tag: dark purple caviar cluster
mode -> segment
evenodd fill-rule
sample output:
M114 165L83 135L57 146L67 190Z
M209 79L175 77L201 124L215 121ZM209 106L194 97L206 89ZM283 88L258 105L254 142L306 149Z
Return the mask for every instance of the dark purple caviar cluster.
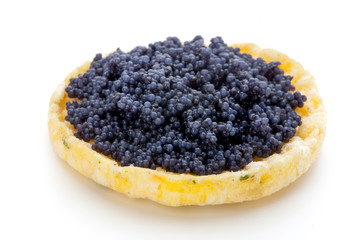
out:
M299 92L294 92L295 88L291 83L292 76L284 75L283 70L279 69L280 62L267 63L261 58L255 59L250 55L227 46L220 37L212 38L209 47L205 46L202 36L197 36L192 40L182 44L177 37L169 37L164 41L151 44L145 47L140 46L127 53L118 49L107 57L97 54L87 72L71 79L66 91L69 97L75 99L66 103L68 114L66 118L76 129L75 137L87 141L93 140L92 149L105 155L109 155L123 166L133 165L139 167L155 169L158 165L169 171L179 173L189 173L197 175L219 174L226 170L237 171L243 168L252 161L255 156L265 158L274 153L280 153L284 142L288 142L294 135L297 127L301 124L301 117L294 112L297 107L303 107L306 97Z

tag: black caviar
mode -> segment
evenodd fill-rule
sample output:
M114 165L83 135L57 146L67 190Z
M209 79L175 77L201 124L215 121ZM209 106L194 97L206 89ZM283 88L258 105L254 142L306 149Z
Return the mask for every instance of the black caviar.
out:
M295 88L291 83L292 76L284 75L283 70L279 69L280 62L267 63L261 58L253 59L251 55L241 52L226 45L220 37L212 38L209 47L205 46L202 36L197 36L191 41L187 41L182 45L177 37L169 37L164 41L151 44L146 47L137 47L127 53L118 49L107 57L97 54L86 73L71 79L66 91L69 97L75 99L66 103L68 114L66 118L76 129L75 137L88 142L93 139L92 149L100 153L110 156L124 166L132 165L152 169L160 166L168 171L180 173L190 173L198 175L218 174L226 170L236 171L245 167L255 156L265 158L274 153L280 153L284 142L288 142L294 135L297 127L301 124L301 118L293 111L298 107L303 107L306 97L299 92L294 92Z

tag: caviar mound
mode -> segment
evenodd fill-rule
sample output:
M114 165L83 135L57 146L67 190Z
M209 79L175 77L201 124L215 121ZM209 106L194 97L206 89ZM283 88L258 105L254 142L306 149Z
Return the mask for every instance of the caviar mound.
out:
M74 136L75 128L65 120L66 112L65 102L69 99L64 89L69 83L69 79L85 72L88 68L90 63L86 63L71 73L55 91L50 101L49 118L49 129L51 140L57 153L62 158L81 173L93 179L97 182L132 197L141 198L148 198L162 204L171 206L190 205L200 205L230 203L256 199L269 195L284 187L304 173L310 166L317 156L325 134L326 122L325 110L311 74L304 70L300 64L281 53L274 50L260 48L253 44L240 44L233 47L240 47L241 51L249 53L254 57L261 57L266 61L281 61L280 68L293 77L292 83L298 91L307 96L307 101L304 107L296 110L302 118L302 124L297 130L296 134L289 142L285 144L280 154L274 154L260 161L253 161L240 171L226 172L217 175L195 176L197 175L172 173L159 168L155 170L131 166L121 167L113 160L92 150L90 144L80 140Z
M261 58L254 58L250 55L227 45L221 37L212 38L208 47L204 45L204 39L197 35L193 40L182 43L177 37L169 37L164 41L153 42L146 47L137 47L128 52L124 52L118 49L105 57L98 53L85 73L71 79L65 90L71 100L65 103L68 115L64 118L76 128L75 137L92 144L92 149L105 155L110 156L122 166L134 166L155 169L159 166L170 172L203 175L219 174L225 171L237 171L242 169L256 157L265 158L274 153L280 153L284 142L288 142L295 134L297 127L301 125L301 117L294 111L304 106L306 99L291 83L292 77L279 68L280 62L266 62Z

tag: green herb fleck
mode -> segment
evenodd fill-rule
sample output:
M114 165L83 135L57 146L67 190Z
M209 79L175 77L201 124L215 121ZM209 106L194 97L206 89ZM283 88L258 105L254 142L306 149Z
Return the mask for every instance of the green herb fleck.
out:
M240 177L240 181L242 181L246 180L250 178L252 178L256 175L249 176L251 175L246 174L248 175L245 175Z
M249 178L251 177L247 174L247 175L242 176L240 177L240 181L243 181L248 179Z
M194 183L192 184L196 184L196 180L191 181Z
M64 138L63 137L62 141L65 147L69 149L70 149L70 147L67 142L66 142Z
M101 164L101 161L98 161L99 164Z

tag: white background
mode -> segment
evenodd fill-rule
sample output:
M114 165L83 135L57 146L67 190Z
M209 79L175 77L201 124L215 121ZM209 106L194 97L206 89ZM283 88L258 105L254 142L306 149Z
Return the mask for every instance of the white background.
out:
M0 136L1 155L0 176L1 192L0 201L0 239L247 239L314 239L318 238L359 239L359 175L360 170L359 143L359 78L360 67L359 54L360 7L353 1L248 1L191 1L113 1L84 2L70 1L1 1L0 6L0 109L1 113ZM107 53L119 47L123 50L129 50L133 47L164 39L168 36L177 36L183 41L192 39L197 34L203 35L207 42L214 36L222 36L226 43L252 42L279 50L302 63L315 77L328 112L328 131L321 155L311 169L297 181L276 194L257 201L219 206L170 208L145 200L132 199L98 185L82 176L57 157L50 145L47 129L47 114L49 98L55 88L69 72L86 60L91 60L97 52Z

